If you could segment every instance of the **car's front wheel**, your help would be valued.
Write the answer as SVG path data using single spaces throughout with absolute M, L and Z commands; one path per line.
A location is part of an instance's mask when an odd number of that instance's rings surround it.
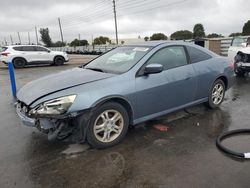
M 91 117 L 90 118 L 89 125 L 87 131 L 87 140 L 90 145 L 95 148 L 106 148 L 114 145 L 122 141 L 126 134 L 128 129 L 129 122 L 129 118 L 128 114 L 126 110 L 123 106 L 118 103 L 112 102 L 108 102 L 95 109 Z
M 53 65 L 60 66 L 58 65 L 63 65 L 65 61 L 63 57 L 59 56 L 58 56 L 56 57 L 55 57 Z
M 245 71 L 244 71 L 240 68 L 236 66 L 235 65 L 234 71 L 236 75 L 236 76 L 240 77 L 244 77 L 246 73 Z
M 242 56 L 239 54 L 238 53 L 235 57 L 234 69 L 234 73 L 235 71 L 236 76 L 240 77 L 244 77 L 246 73 L 246 72 L 236 65 L 241 61 L 242 61 Z
M 223 101 L 225 94 L 225 86 L 224 82 L 220 79 L 217 79 L 214 83 L 211 89 L 209 94 L 209 98 L 207 103 L 208 107 L 213 108 L 217 108 Z

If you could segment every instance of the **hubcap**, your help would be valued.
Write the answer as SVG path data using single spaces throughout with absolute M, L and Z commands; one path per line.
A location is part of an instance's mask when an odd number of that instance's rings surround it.
M 224 88 L 222 84 L 220 83 L 219 83 L 215 85 L 212 92 L 212 99 L 214 104 L 216 104 L 216 105 L 221 103 L 223 99 L 224 93 Z
M 118 111 L 114 110 L 106 110 L 99 115 L 95 121 L 94 126 L 94 134 L 97 139 L 98 140 L 102 142 L 111 142 L 115 140 L 121 133 L 123 129 L 124 125 L 124 120 L 122 115 Z
M 23 61 L 21 60 L 16 60 L 15 62 L 17 66 L 23 66 Z

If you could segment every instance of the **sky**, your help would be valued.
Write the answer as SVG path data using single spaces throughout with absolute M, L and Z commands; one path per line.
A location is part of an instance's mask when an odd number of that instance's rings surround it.
M 178 30 L 193 30 L 193 26 L 197 23 L 202 23 L 205 29 L 205 34 L 216 33 L 226 36 L 234 32 L 241 32 L 244 23 L 250 20 L 250 12 L 249 14 L 250 1 L 244 0 L 115 0 L 117 17 L 118 31 L 118 36 L 120 39 L 125 38 L 133 38 L 149 36 L 157 32 L 161 32 L 168 36 Z M 0 44 L 4 44 L 5 39 L 9 45 L 12 39 L 15 44 L 19 41 L 17 32 L 19 32 L 22 43 L 28 43 L 28 35 L 30 35 L 30 43 L 36 43 L 35 30 L 35 25 L 38 29 L 43 28 L 49 28 L 51 38 L 53 42 L 61 40 L 58 19 L 60 17 L 64 40 L 69 42 L 77 38 L 90 40 L 101 35 L 114 39 L 115 35 L 113 4 L 113 0 L 32 0 L 6 0 L 0 2 Z M 40 35 L 38 31 L 39 40 Z

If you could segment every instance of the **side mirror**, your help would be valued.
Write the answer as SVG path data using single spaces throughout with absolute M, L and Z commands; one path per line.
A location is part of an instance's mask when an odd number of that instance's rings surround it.
M 49 53 L 52 51 L 48 50 L 46 51 Z
M 160 64 L 150 64 L 146 66 L 144 70 L 144 74 L 154 74 L 159 73 L 163 71 L 163 66 Z

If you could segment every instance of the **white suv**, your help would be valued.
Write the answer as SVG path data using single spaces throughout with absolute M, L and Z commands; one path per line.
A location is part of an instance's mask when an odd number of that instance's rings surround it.
M 232 41 L 230 48 L 229 46 L 228 55 L 229 59 L 233 62 L 234 62 L 234 70 L 236 75 L 239 76 L 243 76 L 250 72 L 250 36 L 246 41 L 246 38 L 239 37 L 235 37 Z
M 49 49 L 42 46 L 34 45 L 12 45 L 14 46 L 9 46 L 3 47 L 0 53 L 0 62 L 7 64 L 8 62 L 12 62 L 16 68 L 21 68 L 27 65 L 47 64 L 56 65 L 61 65 L 68 61 L 69 60 L 68 55 L 64 52 L 56 51 L 52 51 Z

